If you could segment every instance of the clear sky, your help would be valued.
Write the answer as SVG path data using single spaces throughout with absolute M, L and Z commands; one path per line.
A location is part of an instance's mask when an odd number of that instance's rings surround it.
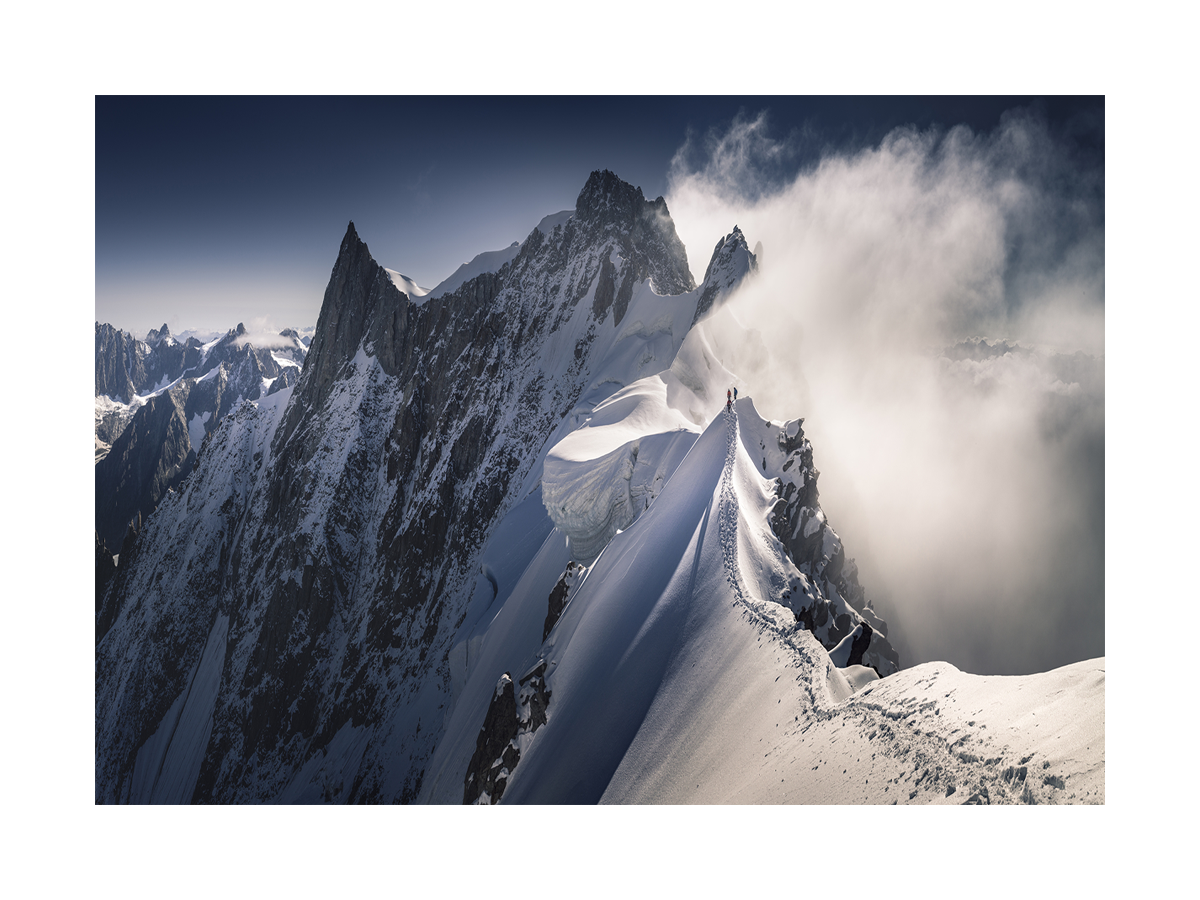
M 543 215 L 570 208 L 591 170 L 607 167 L 652 197 L 668 193 L 671 162 L 684 146 L 702 150 L 705 136 L 728 128 L 735 118 L 767 114 L 767 131 L 791 150 L 758 174 L 782 181 L 832 149 L 847 151 L 875 145 L 897 126 L 944 127 L 967 123 L 975 132 L 990 132 L 1009 109 L 1033 106 L 1055 127 L 1096 150 L 1103 165 L 1103 99 L 714 97 L 321 97 L 100 97 L 96 98 L 96 319 L 139 334 L 167 322 L 176 333 L 187 328 L 225 330 L 242 321 L 277 327 L 313 325 L 346 223 L 352 220 L 378 261 L 431 288 L 476 254 L 523 240 Z M 691 266 L 701 276 L 711 247 L 688 247 Z

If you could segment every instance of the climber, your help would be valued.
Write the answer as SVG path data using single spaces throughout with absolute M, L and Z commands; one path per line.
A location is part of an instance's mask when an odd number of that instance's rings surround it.
M 732 396 L 731 391 L 727 390 L 727 409 L 731 408 Z
M 736 403 L 738 392 L 736 385 L 733 389 L 733 399 Z

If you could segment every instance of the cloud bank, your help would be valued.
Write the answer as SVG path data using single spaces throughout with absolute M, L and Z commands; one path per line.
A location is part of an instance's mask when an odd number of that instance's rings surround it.
M 796 175 L 779 174 L 798 154 L 796 144 L 771 138 L 767 117 L 739 118 L 725 131 L 690 140 L 675 157 L 666 201 L 700 276 L 711 248 L 735 223 L 763 249 L 759 273 L 723 311 L 759 352 L 741 353 L 743 387 L 764 414 L 779 419 L 804 416 L 820 471 L 822 504 L 860 566 L 866 591 L 888 623 L 905 665 L 941 658 L 981 675 L 1040 671 L 1104 653 L 1104 265 L 1103 164 L 1028 110 L 1008 113 L 994 132 L 895 130 L 876 147 L 826 152 Z

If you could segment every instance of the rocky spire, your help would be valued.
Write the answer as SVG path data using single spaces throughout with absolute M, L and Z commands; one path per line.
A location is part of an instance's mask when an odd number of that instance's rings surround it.
M 354 357 L 365 336 L 373 325 L 379 326 L 376 314 L 382 308 L 388 325 L 402 328 L 409 304 L 376 261 L 350 220 L 328 283 L 304 370 L 297 389 L 297 403 L 291 408 L 283 433 L 290 433 L 304 411 L 322 404 L 341 368 Z M 387 370 L 391 361 L 386 347 L 375 347 L 382 362 Z
M 749 251 L 747 241 L 736 224 L 731 233 L 717 242 L 706 271 L 702 291 L 693 320 L 693 325 L 711 310 L 720 297 L 730 292 L 748 275 L 758 271 L 757 255 Z M 761 250 L 761 241 L 755 248 Z
M 137 392 L 137 381 L 144 376 L 143 354 L 139 352 L 136 340 L 126 332 L 116 329 L 110 324 L 95 323 L 95 396 L 106 396 L 128 403 Z

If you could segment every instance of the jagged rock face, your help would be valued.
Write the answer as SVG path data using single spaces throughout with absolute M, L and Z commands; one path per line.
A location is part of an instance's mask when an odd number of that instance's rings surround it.
M 170 394 L 163 394 L 152 398 L 138 410 L 131 421 L 114 443 L 111 450 L 95 467 L 96 531 L 106 544 L 119 545 L 132 517 L 150 514 L 168 490 L 177 486 L 190 472 L 195 456 L 182 410 Z
M 258 348 L 248 342 L 244 325 L 239 324 L 205 352 L 203 344 L 194 337 L 181 344 L 172 337 L 166 324 L 149 332 L 145 341 L 139 341 L 128 333 L 96 322 L 95 395 L 110 397 L 129 404 L 137 394 L 145 394 L 174 382 L 185 375 L 198 379 L 224 364 L 231 372 L 248 366 L 250 357 L 254 359 L 259 379 L 276 379 L 283 370 L 293 368 L 279 365 L 275 358 L 276 353 L 301 365 L 307 352 L 294 329 L 286 329 L 279 335 L 292 340 L 283 346 L 274 348 Z M 247 369 L 246 382 L 252 381 Z
M 788 595 L 797 618 L 828 650 L 833 648 L 860 626 L 862 630 L 851 651 L 852 664 L 873 667 L 882 678 L 899 670 L 899 657 L 886 639 L 887 625 L 874 612 L 858 579 L 855 560 L 847 558 L 841 540 L 828 524 L 818 502 L 817 480 L 820 474 L 814 465 L 811 443 L 805 437 L 802 419 L 786 423 L 778 435 L 779 447 L 786 455 L 781 474 L 776 480 L 777 501 L 771 512 L 769 524 L 807 583 L 794 586 Z
M 684 248 L 676 233 L 662 196 L 652 201 L 645 200 L 640 189 L 621 182 L 612 172 L 593 172 L 577 200 L 575 215 L 567 224 L 565 238 L 571 250 L 584 247 L 605 247 L 598 260 L 600 267 L 594 303 L 597 318 L 602 318 L 611 307 L 616 325 L 620 323 L 628 307 L 634 285 L 649 278 L 658 294 L 677 295 L 694 289 L 695 284 L 687 264 Z M 584 272 L 583 285 L 591 284 L 592 272 Z
M 122 383 L 134 394 L 173 382 L 171 388 L 127 406 L 97 401 L 96 528 L 101 537 L 112 546 L 120 541 L 133 514 L 149 516 L 167 490 L 177 486 L 188 473 L 203 439 L 238 402 L 259 399 L 268 383 L 267 395 L 297 383 L 299 367 L 278 364 L 271 350 L 256 348 L 245 341 L 245 327 L 239 324 L 204 354 L 200 342 L 190 338 L 185 345 L 173 340 L 167 326 L 151 331 L 146 342 L 138 342 L 124 332 L 97 323 L 97 394 L 107 385 Z M 294 341 L 281 352 L 288 358 L 304 357 L 305 352 L 294 331 L 282 335 Z
M 97 620 L 100 616 L 106 591 L 117 568 L 111 553 L 97 531 L 96 533 L 95 564 L 96 614 Z M 103 635 L 97 628 L 97 640 Z
M 291 387 L 298 383 L 299 379 L 299 369 L 292 367 L 280 367 L 280 374 L 274 378 L 270 387 L 266 392 L 266 396 L 269 396 L 287 388 Z
M 108 554 L 108 547 L 99 537 L 97 532 L 97 545 L 96 578 L 97 584 L 95 630 L 95 640 L 98 645 L 117 617 L 120 591 L 117 587 L 123 583 L 128 567 L 107 566 L 103 560 L 106 555 L 108 564 L 114 564 L 113 557 Z M 135 557 L 136 540 L 142 525 L 141 515 L 137 515 L 130 523 L 120 547 L 122 561 L 127 563 Z
M 191 471 L 200 443 L 192 432 L 198 427 L 201 434 L 207 434 L 239 402 L 259 399 L 265 374 L 255 350 L 247 345 L 224 354 L 225 360 L 207 369 L 212 374 L 202 380 L 184 379 L 168 391 L 153 396 L 137 410 L 95 468 L 96 530 L 106 542 L 115 545 L 123 536 L 132 516 L 148 517 L 168 491 L 178 486 Z M 296 371 L 291 368 L 284 370 L 272 361 L 276 371 Z
M 745 237 L 736 224 L 732 232 L 717 242 L 707 268 L 704 280 L 705 290 L 701 293 L 693 321 L 693 325 L 709 312 L 718 298 L 742 282 L 748 274 L 758 272 L 758 259 L 755 253 L 750 253 Z M 756 248 L 761 252 L 761 241 Z
M 477 741 L 475 753 L 472 757 L 465 780 L 463 804 L 474 804 L 482 797 L 486 803 L 497 803 L 501 798 L 509 775 L 516 766 L 519 756 L 515 743 L 518 729 L 518 722 L 514 684 L 510 675 L 506 672 L 498 682 Z
M 201 343 L 192 337 L 183 345 L 173 340 L 166 325 L 149 333 L 146 341 L 139 341 L 126 332 L 115 329 L 112 325 L 96 322 L 95 367 L 95 396 L 105 396 L 129 404 L 137 394 L 142 394 L 175 380 L 187 370 L 200 364 L 202 358 Z
M 110 404 L 101 401 L 96 404 L 95 417 L 95 462 L 97 463 L 106 456 L 111 449 L 111 445 L 125 428 L 137 410 L 120 403 Z
M 636 279 L 650 277 L 659 292 L 691 289 L 686 258 L 661 200 L 650 202 L 610 174 L 595 173 L 581 194 L 575 217 L 546 236 L 536 229 L 506 266 L 416 307 L 395 286 L 350 225 L 340 248 L 303 373 L 292 391 L 235 409 L 208 438 L 185 488 L 163 501 L 138 540 L 139 564 L 112 588 L 119 619 L 97 649 L 97 800 L 120 800 L 136 781 L 137 756 L 201 665 L 208 634 L 220 624 L 225 652 L 205 750 L 190 798 L 200 801 L 257 801 L 306 797 L 310 768 L 342 741 L 363 740 L 343 798 L 354 801 L 406 801 L 415 798 L 449 690 L 446 656 L 474 584 L 474 561 L 491 526 L 507 511 L 539 451 L 591 378 L 589 349 L 600 329 L 613 327 Z
M 215 402 L 199 412 L 208 412 L 204 430 L 211 431 L 237 399 L 258 399 L 264 392 L 273 393 L 295 384 L 307 351 L 294 330 L 288 329 L 280 334 L 290 340 L 280 347 L 256 348 L 247 341 L 245 327 L 240 324 L 205 351 L 203 344 L 193 337 L 181 344 L 172 337 L 166 324 L 148 334 L 146 341 L 140 341 L 108 324 L 96 323 L 96 462 L 102 459 L 134 416 L 141 401 L 135 398 L 163 389 L 187 376 L 194 382 L 204 381 L 214 370 L 221 369 L 228 384 L 220 390 L 230 398 L 221 409 Z M 298 365 L 280 365 L 275 354 Z

